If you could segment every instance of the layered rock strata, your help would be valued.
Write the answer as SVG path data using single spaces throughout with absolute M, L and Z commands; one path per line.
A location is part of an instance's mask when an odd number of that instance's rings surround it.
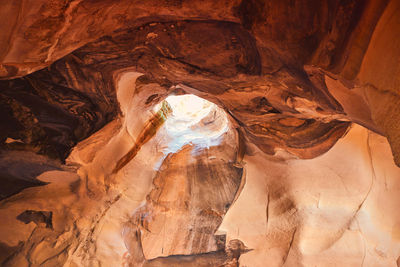
M 264 1 L 248 0 L 226 1 L 107 1 L 19 0 L 0 4 L 0 24 L 5 25 L 0 33 L 0 198 L 0 263 L 6 266 L 129 266 L 190 262 L 194 264 L 237 266 L 264 266 L 266 261 L 272 266 L 399 266 L 400 244 L 397 210 L 400 155 L 399 114 L 400 2 L 396 0 L 360 1 Z M 181 134 L 168 130 L 170 110 L 165 106 L 158 112 L 168 96 L 193 94 L 217 104 L 208 115 L 188 130 L 203 138 L 190 142 Z M 241 248 L 244 243 L 251 251 Z

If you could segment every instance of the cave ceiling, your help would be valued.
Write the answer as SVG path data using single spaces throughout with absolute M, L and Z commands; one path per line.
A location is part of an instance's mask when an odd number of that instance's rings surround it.
M 400 4 L 398 0 L 359 1 L 277 0 L 193 1 L 171 0 L 157 1 L 17 0 L 1 2 L 0 17 L 0 125 L 1 158 L 7 153 L 37 153 L 34 160 L 45 161 L 44 166 L 32 168 L 32 178 L 42 172 L 66 170 L 65 163 L 77 157 L 77 150 L 88 151 L 83 144 L 96 151 L 106 144 L 102 137 L 123 136 L 122 126 L 132 136 L 138 136 L 136 143 L 106 175 L 95 169 L 97 157 L 91 152 L 80 158 L 81 164 L 92 164 L 78 175 L 85 178 L 89 198 L 109 205 L 120 199 L 120 195 L 102 193 L 117 183 L 115 179 L 106 176 L 119 172 L 135 155 L 140 160 L 139 150 L 147 143 L 158 141 L 156 133 L 168 112 L 162 110 L 151 118 L 147 111 L 152 109 L 169 95 L 194 94 L 215 104 L 227 114 L 231 131 L 222 142 L 223 151 L 211 147 L 198 150 L 187 145 L 177 153 L 166 157 L 153 181 L 155 187 L 147 193 L 147 204 L 138 210 L 124 229 L 138 219 L 142 228 L 160 230 L 159 223 L 172 214 L 176 215 L 170 223 L 193 224 L 192 232 L 159 244 L 159 237 L 148 232 L 141 233 L 144 256 L 151 258 L 173 254 L 197 254 L 217 250 L 219 244 L 209 232 L 199 244 L 188 240 L 205 231 L 200 225 L 215 232 L 243 185 L 243 167 L 240 163 L 244 156 L 253 156 L 260 151 L 270 158 L 283 154 L 291 159 L 312 160 L 324 155 L 356 125 L 388 141 L 391 154 L 385 154 L 400 167 Z M 189 189 L 183 193 L 182 203 L 171 200 L 169 177 L 181 173 L 192 173 L 189 184 L 196 185 L 197 194 L 207 197 L 212 208 L 202 207 L 204 200 L 192 196 Z M 1 192 L 1 197 L 5 199 L 27 187 L 40 188 L 53 180 L 28 180 L 23 178 L 7 192 Z M 128 82 L 134 90 L 129 106 L 117 93 L 126 73 L 140 73 Z M 45 234 L 33 234 L 29 242 L 34 243 L 42 237 L 58 239 L 48 232 L 54 226 L 46 223 L 54 214 L 41 211 L 35 215 L 44 226 Z M 6 168 L 8 160 L 2 159 L 2 173 L 7 173 L 7 185 L 16 174 L 18 167 Z M 133 108 L 141 124 L 126 127 Z M 18 253 L 25 255 L 32 253 L 25 245 L 19 245 Z M 29 223 L 33 211 L 18 214 Z M 76 177 L 71 174 L 64 183 L 78 184 Z M 139 220 L 143 214 L 154 214 L 148 226 L 146 219 Z M 127 230 L 131 240 L 138 237 L 138 231 Z M 285 232 L 291 245 L 295 230 Z M 76 226 L 67 238 L 71 241 L 80 227 Z M 102 177 L 101 187 L 89 177 Z M 178 229 L 170 228 L 171 236 L 179 236 Z M 17 245 L 9 240 L 8 245 L 14 253 Z M 210 154 L 216 155 L 221 162 L 210 161 Z M 217 188 L 219 197 L 206 193 Z M 29 169 L 28 158 L 20 160 Z M 75 214 L 64 224 L 73 224 Z M 211 180 L 204 181 L 198 177 L 199 173 Z M 93 218 L 102 212 L 89 211 Z M 287 211 L 294 204 L 287 200 Z M 67 259 L 57 258 L 61 263 Z M 216 179 L 220 184 L 211 184 Z M 196 156 L 189 158 L 196 151 Z
M 373 2 L 303 1 L 288 2 L 276 1 L 267 2 L 253 1 L 217 3 L 206 1 L 200 5 L 196 2 L 166 1 L 157 4 L 157 9 L 153 9 L 153 3 L 139 3 L 128 1 L 113 3 L 106 1 L 36 2 L 31 7 L 26 1 L 17 1 L 4 6 L 11 12 L 2 17 L 15 24 L 3 33 L 9 40 L 2 48 L 1 99 L 5 115 L 2 138 L 12 137 L 23 140 L 37 150 L 64 159 L 73 145 L 104 125 L 118 114 L 119 108 L 115 96 L 115 76 L 128 67 L 146 75 L 140 81 L 146 83 L 155 82 L 171 91 L 174 86 L 190 87 L 193 92 L 222 106 L 236 119 L 248 138 L 265 152 L 271 154 L 278 148 L 285 149 L 302 158 L 311 158 L 326 151 L 345 133 L 351 120 L 388 137 L 395 155 L 397 139 L 393 130 L 388 130 L 379 118 L 382 108 L 372 104 L 375 94 L 387 96 L 386 88 L 379 88 L 379 80 L 375 83 L 357 77 L 366 55 L 371 42 L 372 36 L 388 1 Z M 335 91 L 340 86 L 340 93 L 353 97 L 351 103 L 338 97 Z M 17 114 L 22 107 L 28 111 Z M 397 99 L 397 92 L 392 91 L 393 97 Z M 333 80 L 328 87 L 326 79 Z

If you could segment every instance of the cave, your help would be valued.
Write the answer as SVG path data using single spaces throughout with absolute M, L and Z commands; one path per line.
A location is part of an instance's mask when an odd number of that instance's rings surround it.
M 400 0 L 269 0 L 197 1 L 165 0 L 159 1 L 109 0 L 13 0 L 0 2 L 0 142 L 0 266 L 22 267 L 29 266 L 115 266 L 232 267 L 365 266 L 400 267 L 400 35 Z

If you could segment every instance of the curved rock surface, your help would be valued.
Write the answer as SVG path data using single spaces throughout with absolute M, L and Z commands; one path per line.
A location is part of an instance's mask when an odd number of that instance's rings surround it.
M 226 266 L 263 266 L 266 261 L 272 266 L 396 266 L 400 255 L 399 224 L 397 213 L 400 154 L 400 2 L 396 0 L 340 1 L 292 0 L 179 1 L 171 0 L 159 1 L 18 0 L 0 3 L 0 23 L 5 25 L 0 33 L 0 217 L 0 263 L 6 266 L 130 266 L 193 262 L 197 264 L 222 264 Z M 192 94 L 214 103 L 205 116 L 182 132 L 167 128 L 183 122 L 175 119 L 166 97 Z

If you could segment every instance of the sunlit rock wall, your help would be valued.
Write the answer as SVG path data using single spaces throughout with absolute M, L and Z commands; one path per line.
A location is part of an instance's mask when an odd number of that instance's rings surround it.
M 246 172 L 246 185 L 237 201 L 230 209 L 220 229 L 227 232 L 229 238 L 238 238 L 255 250 L 243 255 L 240 260 L 242 266 L 265 266 L 265 261 L 271 266 L 392 266 L 397 267 L 396 261 L 400 252 L 400 243 L 398 237 L 399 216 L 396 211 L 398 206 L 400 170 L 390 158 L 390 147 L 385 139 L 359 126 L 353 125 L 349 132 L 327 153 L 317 158 L 309 160 L 289 159 L 286 154 L 280 157 L 265 157 L 258 151 L 244 159 Z
M 399 221 L 397 217 L 399 168 L 399 114 L 400 2 L 396 0 L 358 1 L 252 1 L 105 1 L 20 0 L 0 3 L 0 113 L 0 263 L 6 266 L 202 266 L 312 266 L 399 266 Z M 169 95 L 194 94 L 215 104 L 206 116 L 183 131 L 177 131 L 180 122 L 169 110 L 165 100 Z

